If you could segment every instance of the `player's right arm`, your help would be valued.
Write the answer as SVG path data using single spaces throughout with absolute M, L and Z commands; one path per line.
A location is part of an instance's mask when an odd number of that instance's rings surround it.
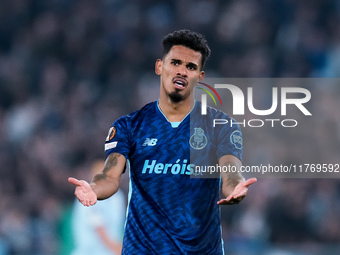
M 119 187 L 119 181 L 122 174 L 124 170 L 126 162 L 126 158 L 119 153 L 111 153 L 107 158 L 105 162 L 104 168 L 101 173 L 94 176 L 90 184 L 83 180 L 78 180 L 71 177 L 67 180 L 71 183 L 77 186 L 75 190 L 75 194 L 79 201 L 85 206 L 94 205 L 98 200 L 102 200 L 108 198 L 117 192 Z

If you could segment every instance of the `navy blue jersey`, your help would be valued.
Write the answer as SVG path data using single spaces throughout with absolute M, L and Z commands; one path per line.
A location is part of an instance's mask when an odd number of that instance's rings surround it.
M 213 119 L 231 119 L 226 114 L 213 108 L 207 108 L 207 115 L 201 115 L 201 104 L 197 102 L 190 113 L 181 121 L 177 127 L 173 127 L 158 107 L 158 101 L 147 104 L 142 109 L 122 117 L 113 123 L 105 144 L 105 149 L 107 156 L 114 152 L 124 155 L 130 164 L 130 188 L 129 201 L 122 253 L 127 255 L 136 254 L 223 254 L 223 245 L 221 237 L 220 216 L 218 201 L 220 188 L 220 178 L 192 178 L 196 165 L 218 165 L 218 159 L 224 155 L 233 155 L 242 159 L 242 137 L 238 126 L 222 125 L 212 126 Z M 237 142 L 234 138 L 237 133 Z

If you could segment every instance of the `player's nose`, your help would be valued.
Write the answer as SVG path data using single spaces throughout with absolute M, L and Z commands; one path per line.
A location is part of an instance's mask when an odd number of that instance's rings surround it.
M 181 67 L 178 68 L 177 72 L 177 76 L 187 77 L 187 71 L 186 67 L 181 66 Z

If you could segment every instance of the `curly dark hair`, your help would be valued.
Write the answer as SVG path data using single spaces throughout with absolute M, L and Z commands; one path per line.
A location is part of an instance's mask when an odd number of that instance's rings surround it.
M 200 52 L 202 56 L 202 70 L 204 66 L 206 61 L 209 57 L 211 53 L 211 51 L 204 36 L 198 33 L 188 30 L 184 29 L 186 30 L 179 30 L 169 34 L 164 37 L 162 42 L 163 48 L 163 53 L 162 58 L 164 58 L 169 52 L 174 45 L 181 45 L 196 51 Z

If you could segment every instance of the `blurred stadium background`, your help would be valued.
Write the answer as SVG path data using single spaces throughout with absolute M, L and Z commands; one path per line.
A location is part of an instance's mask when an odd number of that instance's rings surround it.
M 103 144 L 109 127 L 115 119 L 139 108 L 146 103 L 158 99 L 159 81 L 154 72 L 154 62 L 161 54 L 160 41 L 164 35 L 177 29 L 188 28 L 206 35 L 213 53 L 207 64 L 206 71 L 208 77 L 340 77 L 340 2 L 336 0 L 237 0 L 233 1 L 211 0 L 179 0 L 175 1 L 135 0 L 130 1 L 114 0 L 0 0 L 0 177 L 0 255 L 39 255 L 70 254 L 73 245 L 70 224 L 74 188 L 67 181 L 68 176 L 88 178 L 89 167 L 94 160 L 104 157 Z M 252 198 L 237 206 L 224 207 L 222 211 L 223 236 L 227 255 L 268 255 L 339 254 L 340 232 L 340 183 L 338 179 L 262 179 L 249 191 Z M 246 152 L 245 160 L 276 158 L 278 163 L 287 158 L 317 159 L 321 151 L 326 150 L 329 162 L 339 163 L 340 126 L 339 102 L 340 86 L 319 86 L 312 89 L 312 95 L 318 95 L 312 106 L 321 118 L 315 132 L 301 130 L 290 137 L 285 133 L 277 133 L 276 149 L 270 151 L 267 140 L 259 146 L 257 139 L 250 139 L 262 134 L 246 134 L 245 141 Z M 323 141 L 312 150 L 306 150 L 303 141 Z M 122 179 L 122 189 L 127 192 L 127 174 Z M 280 143 L 293 146 L 288 152 L 280 148 Z

